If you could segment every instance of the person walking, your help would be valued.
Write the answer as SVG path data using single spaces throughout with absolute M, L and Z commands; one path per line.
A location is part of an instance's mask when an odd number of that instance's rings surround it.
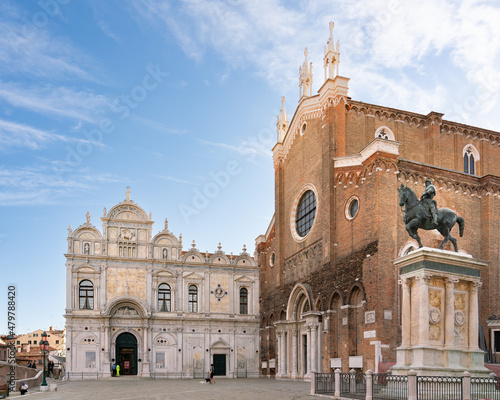
M 116 363 L 113 363 L 112 368 L 112 376 L 114 377 L 116 376 L 117 368 L 117 367 Z
M 215 384 L 214 377 L 214 366 L 215 365 L 211 364 L 209 375 L 210 381 L 211 384 Z

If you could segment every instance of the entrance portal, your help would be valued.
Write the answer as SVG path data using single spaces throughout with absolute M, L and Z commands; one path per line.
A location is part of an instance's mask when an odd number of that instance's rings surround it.
M 213 357 L 214 371 L 214 375 L 219 376 L 226 376 L 226 355 L 224 354 L 214 354 Z
M 116 349 L 117 363 L 120 367 L 120 374 L 127 375 L 137 375 L 137 339 L 133 334 L 129 333 L 123 333 L 118 336 L 116 343 Z

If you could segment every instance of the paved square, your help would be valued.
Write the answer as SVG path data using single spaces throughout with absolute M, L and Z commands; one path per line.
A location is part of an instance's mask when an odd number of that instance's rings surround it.
M 163 399 L 168 400 L 229 400 L 233 399 L 244 400 L 291 400 L 314 399 L 315 397 L 310 395 L 310 383 L 306 382 L 280 381 L 265 378 L 255 379 L 229 379 L 219 378 L 214 385 L 202 384 L 200 380 L 146 379 L 127 377 L 121 377 L 95 381 L 83 381 L 57 382 L 57 392 L 39 392 L 37 387 L 29 394 L 33 399 L 42 400 L 149 400 Z M 17 393 L 12 394 L 10 398 L 21 398 Z M 28 399 L 24 395 L 22 399 Z

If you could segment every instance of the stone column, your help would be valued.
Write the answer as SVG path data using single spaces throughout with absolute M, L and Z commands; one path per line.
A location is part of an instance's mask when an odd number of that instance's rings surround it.
M 407 347 L 411 346 L 411 311 L 410 290 L 411 280 L 408 278 L 401 279 L 402 289 L 402 302 L 403 306 L 402 325 L 402 347 Z
M 307 359 L 307 363 L 306 374 L 309 375 L 311 371 L 311 346 L 311 325 L 307 326 L 307 351 L 306 357 Z
M 472 282 L 470 286 L 469 295 L 469 349 L 474 350 L 479 350 L 478 343 L 478 327 L 479 329 L 478 318 L 479 313 L 478 304 L 478 288 L 482 285 L 481 282 Z
M 292 379 L 296 379 L 298 376 L 298 339 L 297 335 L 299 330 L 295 327 L 293 327 L 291 331 L 290 331 L 292 336 L 291 340 L 292 346 L 291 353 L 291 360 L 292 366 L 291 365 L 292 376 L 291 374 Z
M 149 362 L 149 354 L 148 350 L 149 346 L 149 335 L 150 327 L 149 327 L 147 323 L 143 324 L 143 347 L 142 368 L 142 376 L 145 377 L 150 377 Z
M 446 279 L 445 284 L 446 290 L 445 297 L 446 295 L 445 306 L 445 347 L 454 347 L 454 338 L 455 334 L 454 332 L 455 318 L 454 295 L 454 284 L 458 282 L 457 278 L 450 277 Z
M 282 373 L 281 368 L 282 353 L 281 355 L 282 350 L 281 346 L 282 342 L 281 341 L 281 337 L 282 333 L 281 330 L 276 330 L 276 335 L 278 339 L 277 341 L 278 349 L 277 353 L 278 359 L 278 361 L 277 366 L 278 370 L 276 375 L 280 377 Z
M 316 324 L 311 324 L 311 333 L 310 331 L 311 339 L 311 364 L 310 371 L 313 372 L 317 372 L 317 331 L 318 325 Z
M 280 356 L 279 362 L 280 364 L 280 369 L 281 375 L 286 375 L 286 331 L 282 329 L 280 338 L 281 340 L 281 344 L 280 349 L 281 347 Z
M 420 299 L 419 322 L 419 327 L 420 345 L 429 345 L 429 294 L 429 284 L 430 276 L 426 275 L 422 275 L 419 277 L 420 281 Z

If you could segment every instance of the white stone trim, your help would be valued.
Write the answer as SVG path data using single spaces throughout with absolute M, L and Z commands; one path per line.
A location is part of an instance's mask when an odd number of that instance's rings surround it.
M 353 220 L 359 213 L 361 205 L 360 202 L 359 198 L 356 196 L 351 196 L 346 203 L 345 208 L 345 217 L 349 220 Z M 353 216 L 350 215 L 350 210 L 351 204 L 355 201 L 359 202 L 358 203 L 358 210 L 357 210 L 355 215 Z
M 316 217 L 319 207 L 319 201 L 318 192 L 315 186 L 310 183 L 306 183 L 308 184 L 303 185 L 295 199 L 291 209 L 290 222 L 291 235 L 296 242 L 300 243 L 304 241 L 309 237 L 315 226 L 317 218 Z M 300 201 L 304 193 L 309 190 L 312 190 L 315 196 L 316 206 L 316 212 L 315 217 L 310 230 L 304 237 L 299 236 L 299 235 L 296 231 L 296 218 L 297 208 Z

